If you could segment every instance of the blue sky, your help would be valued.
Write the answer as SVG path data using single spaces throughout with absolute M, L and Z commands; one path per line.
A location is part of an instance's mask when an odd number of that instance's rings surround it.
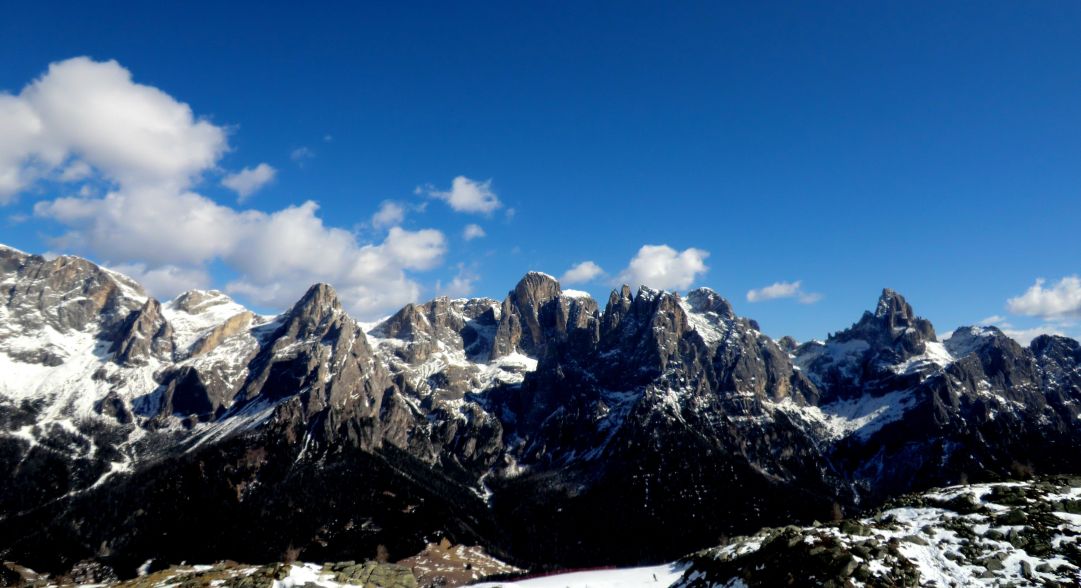
M 1077 336 L 1073 321 L 1081 312 L 1078 224 L 1081 214 L 1081 8 L 1077 3 L 548 3 L 525 6 L 445 2 L 334 6 L 36 2 L 12 4 L 0 22 L 0 89 L 17 108 L 0 109 L 0 174 L 17 170 L 0 205 L 0 241 L 28 251 L 73 252 L 143 275 L 165 293 L 186 284 L 227 288 L 238 298 L 267 310 L 281 305 L 314 278 L 334 282 L 358 314 L 378 314 L 404 300 L 447 293 L 501 297 L 527 269 L 561 275 L 578 262 L 591 261 L 606 273 L 574 286 L 604 299 L 617 278 L 654 279 L 665 287 L 710 286 L 775 336 L 820 337 L 851 324 L 885 286 L 899 290 L 942 331 L 990 318 L 1014 331 L 1053 330 Z M 120 119 L 95 131 L 76 116 L 103 120 L 81 95 L 89 87 L 131 106 L 107 112 Z M 264 163 L 274 177 L 242 199 L 222 179 Z M 202 207 L 213 221 L 205 232 L 174 220 Z M 2 131 L 35 117 L 45 126 L 39 139 Z M 140 132 L 165 113 L 176 131 L 164 139 Z M 403 210 L 373 224 L 372 217 L 387 200 Z M 466 240 L 462 232 L 475 223 L 485 236 Z M 474 205 L 488 191 L 500 206 Z M 670 247 L 643 255 L 644 245 Z M 464 192 L 449 197 L 457 177 Z M 187 104 L 191 119 L 173 116 Z

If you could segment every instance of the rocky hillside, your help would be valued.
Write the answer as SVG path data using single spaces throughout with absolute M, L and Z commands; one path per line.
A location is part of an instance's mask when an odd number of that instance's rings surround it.
M 217 291 L 190 291 L 171 301 L 156 301 L 132 280 L 76 257 L 43 258 L 0 246 L 0 461 L 10 480 L 0 487 L 0 557 L 57 574 L 90 559 L 130 576 L 145 560 L 278 562 L 289 553 L 308 561 L 338 561 L 383 547 L 395 558 L 410 556 L 440 537 L 485 548 L 520 567 L 576 567 L 667 560 L 765 526 L 857 513 L 903 493 L 966 480 L 986 481 L 1038 474 L 1081 473 L 1081 345 L 1072 339 L 1044 336 L 1023 348 L 994 328 L 962 328 L 943 339 L 898 293 L 885 289 L 872 312 L 823 342 L 773 341 L 715 292 L 704 288 L 682 294 L 623 286 L 602 305 L 540 273 L 528 273 L 503 299 L 441 299 L 410 305 L 375 325 L 351 319 L 330 286 L 316 284 L 284 314 L 260 317 Z
M 686 588 L 721 586 L 774 586 L 804 583 L 827 586 L 873 585 L 882 586 L 1075 586 L 1081 583 L 1081 478 L 1055 478 L 1029 482 L 955 486 L 927 493 L 903 497 L 867 517 L 805 527 L 791 526 L 765 529 L 752 536 L 738 538 L 718 547 L 700 552 L 675 565 L 683 567 L 683 578 L 672 585 Z

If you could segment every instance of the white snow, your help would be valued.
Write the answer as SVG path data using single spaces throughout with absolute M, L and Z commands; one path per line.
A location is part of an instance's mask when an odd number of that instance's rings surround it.
M 854 435 L 864 441 L 887 424 L 901 419 L 905 413 L 918 402 L 910 390 L 902 390 L 878 396 L 864 395 L 856 399 L 839 401 L 821 406 L 801 406 L 788 399 L 774 405 L 778 408 L 803 419 L 808 424 L 820 430 L 831 440 L 837 440 Z
M 952 356 L 957 359 L 961 359 L 974 352 L 987 343 L 988 339 L 995 336 L 995 330 L 988 327 L 973 326 L 966 329 L 960 329 L 956 331 L 949 337 L 943 341 L 944 346 Z
M 196 290 L 181 295 L 195 294 L 205 296 L 205 300 L 189 310 L 180 309 L 179 297 L 163 305 L 162 312 L 167 321 L 173 326 L 176 344 L 179 349 L 187 350 L 204 335 L 227 320 L 239 314 L 249 312 L 246 308 L 219 291 L 200 291 Z
M 731 323 L 717 313 L 712 311 L 703 313 L 697 312 L 687 303 L 681 300 L 680 305 L 688 318 L 689 326 L 700 335 L 707 345 L 712 348 L 727 337 L 732 327 Z
M 914 356 L 898 365 L 891 367 L 895 372 L 901 374 L 908 374 L 925 370 L 944 367 L 952 363 L 956 359 L 942 342 L 934 341 L 929 341 L 925 343 L 925 353 Z
M 567 297 L 580 299 L 585 298 L 593 299 L 591 294 L 587 292 L 578 290 L 570 289 L 561 290 L 562 295 Z

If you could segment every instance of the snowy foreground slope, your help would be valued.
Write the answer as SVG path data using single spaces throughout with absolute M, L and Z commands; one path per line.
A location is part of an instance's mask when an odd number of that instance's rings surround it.
M 514 582 L 477 584 L 485 587 L 558 588 L 566 587 L 667 586 L 686 588 L 803 585 L 844 586 L 1081 586 L 1081 478 L 947 487 L 929 493 L 904 497 L 871 516 L 815 526 L 770 528 L 663 566 L 570 573 Z
M 332 287 L 317 283 L 279 316 L 259 316 L 217 291 L 194 291 L 160 302 L 129 278 L 76 257 L 45 258 L 0 246 L 0 472 L 0 558 L 56 575 L 93 567 L 131 578 L 147 559 L 164 566 L 186 562 L 342 561 L 382 551 L 406 558 L 438 539 L 479 547 L 524 569 L 575 569 L 663 562 L 764 527 L 858 515 L 899 495 L 966 480 L 988 482 L 1028 476 L 1081 473 L 1081 343 L 1046 335 L 1024 348 L 995 328 L 965 327 L 941 338 L 899 293 L 887 289 L 855 323 L 822 341 L 773 340 L 717 293 L 706 288 L 680 293 L 622 286 L 602 302 L 562 287 L 554 277 L 530 271 L 501 299 L 438 299 L 406 306 L 386 319 L 366 325 L 349 316 Z
M 117 584 L 124 587 L 221 586 L 244 588 L 340 588 L 351 585 L 407 587 L 457 586 L 490 574 L 522 578 L 468 584 L 488 588 L 599 588 L 676 587 L 680 588 L 801 585 L 812 586 L 1075 586 L 1081 584 L 1081 478 L 1047 478 L 1030 481 L 955 486 L 902 497 L 868 516 L 823 524 L 768 528 L 664 565 L 532 575 L 467 548 L 430 546 L 426 558 L 411 558 L 396 564 L 325 564 L 302 563 L 249 566 L 231 563 L 173 567 Z M 57 581 L 25 572 L 25 585 L 44 588 L 58 585 Z

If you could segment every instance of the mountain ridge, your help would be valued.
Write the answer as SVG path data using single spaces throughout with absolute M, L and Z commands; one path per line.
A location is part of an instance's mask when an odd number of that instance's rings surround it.
M 885 288 L 873 312 L 822 342 L 775 342 L 713 290 L 700 288 L 683 295 L 646 288 L 613 290 L 604 308 L 539 272 L 528 272 L 503 300 L 440 298 L 408 306 L 372 326 L 350 318 L 330 285 L 314 284 L 292 308 L 275 317 L 258 316 L 217 291 L 193 291 L 161 304 L 131 280 L 73 256 L 49 260 L 0 246 L 0 414 L 0 459 L 14 474 L 0 497 L 0 554 L 48 571 L 91 557 L 132 569 L 142 558 L 272 560 L 294 548 L 329 559 L 383 544 L 403 553 L 438 536 L 486 545 L 495 555 L 525 564 L 595 565 L 665 559 L 713 544 L 718 536 L 865 508 L 900 493 L 970 478 L 991 480 L 1027 473 L 1069 473 L 1081 470 L 1077 421 L 1081 416 L 1081 344 L 1066 338 L 1043 335 L 1024 348 L 994 328 L 960 327 L 943 342 L 900 294 Z M 194 520 L 210 517 L 232 527 L 201 536 Z M 614 541 L 627 536 L 649 537 L 631 546 Z M 88 518 L 104 504 L 113 516 Z M 64 547 L 44 554 L 58 536 Z

